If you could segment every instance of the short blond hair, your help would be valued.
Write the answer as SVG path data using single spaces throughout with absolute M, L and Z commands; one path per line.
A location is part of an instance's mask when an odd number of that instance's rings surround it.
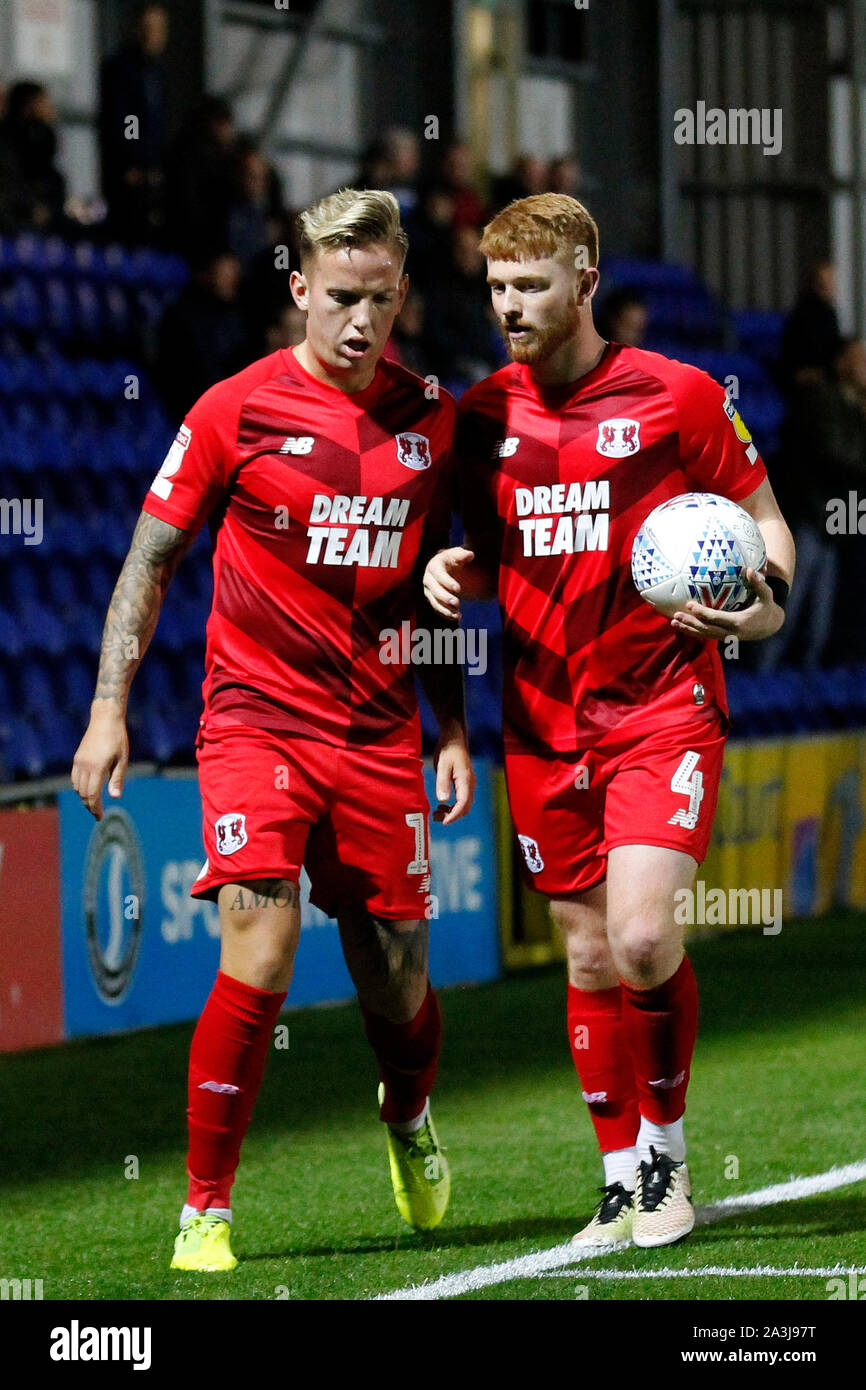
M 572 260 L 578 247 L 586 247 L 588 266 L 597 267 L 599 257 L 599 237 L 597 224 L 588 211 L 578 200 L 564 194 L 544 193 L 514 201 L 508 205 L 486 225 L 480 244 L 481 253 L 493 260 L 517 261 L 551 257 L 565 251 Z
M 323 198 L 299 214 L 296 220 L 300 256 L 302 265 L 318 250 L 329 251 L 345 247 L 390 243 L 399 248 L 403 261 L 408 250 L 408 237 L 401 223 L 399 204 L 393 194 L 385 190 L 363 190 L 345 188 Z

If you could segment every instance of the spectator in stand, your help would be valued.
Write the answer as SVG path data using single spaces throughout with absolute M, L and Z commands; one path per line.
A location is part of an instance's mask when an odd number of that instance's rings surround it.
M 550 171 L 547 161 L 536 156 L 522 155 L 517 160 L 513 168 L 509 173 L 494 180 L 493 189 L 493 211 L 499 211 L 512 201 L 548 191 Z
M 581 200 L 585 197 L 582 188 L 582 174 L 581 167 L 577 158 L 571 155 L 564 155 L 556 159 L 550 166 L 549 179 L 549 191 L 555 192 Z
M 7 218 L 12 226 L 52 231 L 62 224 L 65 196 L 65 180 L 54 164 L 57 152 L 56 113 L 50 95 L 44 86 L 31 80 L 13 84 L 8 94 L 5 117 L 0 128 L 0 163 L 7 177 L 3 195 Z
M 273 245 L 271 235 L 274 222 L 284 216 L 281 184 L 275 169 L 250 141 L 241 141 L 238 145 L 233 173 L 233 187 L 227 211 L 226 240 L 229 247 L 238 258 L 246 271 L 258 256 Z
M 841 336 L 837 312 L 835 307 L 836 287 L 835 269 L 829 261 L 821 260 L 812 265 L 806 275 L 797 301 L 784 326 L 781 347 L 781 372 L 783 388 L 789 393 L 800 387 L 829 380 L 832 374 L 832 365 L 840 344 Z
M 251 359 L 264 354 L 268 350 L 269 332 L 281 330 L 274 327 L 294 304 L 289 285 L 291 270 L 298 267 L 299 263 L 293 214 L 283 210 L 268 219 L 267 243 L 247 267 L 240 290 L 240 306 L 245 318 L 251 348 Z
M 201 254 L 192 264 L 193 275 L 174 304 L 168 308 L 159 326 L 157 354 L 153 373 L 170 415 L 180 421 L 197 398 L 215 382 L 235 373 L 252 360 L 246 326 L 238 302 L 241 268 L 239 260 L 227 250 L 221 248 Z
M 166 76 L 161 59 L 169 39 L 169 16 L 166 4 L 145 3 L 138 8 L 130 41 L 102 64 L 100 81 L 99 136 L 103 194 L 107 203 L 110 232 L 123 242 L 159 240 L 164 222 L 166 135 Z M 130 116 L 137 118 L 137 130 L 130 131 Z
M 649 324 L 649 313 L 643 297 L 638 290 L 628 287 L 613 289 L 605 299 L 600 316 L 600 331 L 605 338 L 632 347 L 643 347 Z
M 774 669 L 797 644 L 800 662 L 807 668 L 866 659 L 861 597 L 866 576 L 862 536 L 837 527 L 832 515 L 841 509 L 847 524 L 849 491 L 861 497 L 866 487 L 866 345 L 861 339 L 841 339 L 831 364 L 831 378 L 804 382 L 792 396 L 783 432 L 777 494 L 785 499 L 797 547 L 797 573 L 783 627 L 761 652 L 761 669 Z
M 425 377 L 433 373 L 432 361 L 427 351 L 425 339 L 425 307 L 423 297 L 417 292 L 410 288 L 402 309 L 395 322 L 392 336 L 386 346 L 385 355 L 420 376 Z
M 360 168 L 351 186 L 361 189 L 369 189 L 386 188 L 390 180 L 392 171 L 384 140 L 378 137 L 365 149 Z
M 237 138 L 232 109 L 222 97 L 208 96 L 203 99 L 181 131 L 170 152 L 168 164 L 166 217 L 171 246 L 192 259 L 200 246 L 213 244 L 214 240 L 225 241 L 229 208 L 232 200 L 237 149 Z
M 474 228 L 458 227 L 452 233 L 451 261 L 444 277 L 436 286 L 432 284 L 426 298 L 428 330 L 426 340 L 435 372 L 448 387 L 459 390 L 476 382 L 504 364 L 505 354 L 490 303 L 490 294 L 486 279 L 486 261 L 479 251 L 479 234 Z
M 306 314 L 292 301 L 278 306 L 271 312 L 265 325 L 264 337 L 259 353 L 253 353 L 253 357 L 300 344 L 306 338 Z
M 452 242 L 455 218 L 455 197 L 451 187 L 440 182 L 426 186 L 421 196 L 413 216 L 405 221 L 410 244 L 406 267 L 412 282 L 419 285 L 426 291 L 428 287 L 437 286 L 437 291 L 448 274 L 452 255 Z
M 455 141 L 448 146 L 442 160 L 440 185 L 450 191 L 453 202 L 453 225 L 481 228 L 487 220 L 487 209 L 475 184 L 473 176 L 471 151 L 465 142 Z
M 387 182 L 378 186 L 388 189 L 397 199 L 403 220 L 411 216 L 417 206 L 420 165 L 420 155 L 418 138 L 412 130 L 402 127 L 393 127 L 385 132 L 383 143 L 385 158 L 387 162 Z

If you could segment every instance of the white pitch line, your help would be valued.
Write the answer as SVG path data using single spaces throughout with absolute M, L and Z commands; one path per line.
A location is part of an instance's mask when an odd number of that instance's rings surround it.
M 457 1297 L 465 1293 L 516 1279 L 537 1277 L 546 1271 L 579 1264 L 629 1246 L 625 1241 L 578 1252 L 570 1241 L 546 1250 L 440 1277 L 427 1283 L 406 1287 L 375 1296 L 375 1301 L 414 1300 L 434 1300 Z M 866 1179 L 866 1161 L 833 1168 L 822 1174 L 793 1178 L 786 1183 L 774 1184 L 750 1193 L 729 1197 L 698 1210 L 696 1220 L 699 1225 L 712 1224 L 738 1212 L 795 1200 L 830 1191 Z
M 799 1267 L 782 1268 L 771 1266 L 759 1266 L 748 1268 L 717 1266 L 710 1265 L 697 1268 L 675 1269 L 671 1268 L 636 1270 L 580 1270 L 579 1279 L 618 1280 L 637 1280 L 667 1278 L 685 1278 L 711 1276 L 720 1277 L 773 1277 L 786 1276 L 809 1277 L 825 1277 L 866 1274 L 866 1266 L 851 1267 L 839 1265 L 832 1267 Z M 549 1278 L 562 1278 L 575 1277 L 570 1270 L 545 1271 L 540 1277 Z

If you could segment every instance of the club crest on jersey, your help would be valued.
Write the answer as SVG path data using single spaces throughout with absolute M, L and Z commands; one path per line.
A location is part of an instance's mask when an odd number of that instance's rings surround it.
M 398 460 L 405 466 L 415 471 L 420 471 L 431 466 L 432 462 L 429 438 L 420 434 L 412 432 L 405 432 L 396 435 L 397 453 Z
M 215 823 L 215 830 L 217 850 L 223 856 L 229 855 L 243 848 L 249 842 L 245 826 L 245 814 L 239 813 L 227 813 L 219 818 Z
M 534 874 L 540 873 L 544 868 L 544 862 L 541 856 L 537 842 L 530 837 L 520 834 L 518 838 L 528 869 Z
M 599 423 L 596 450 L 604 456 L 618 458 L 630 456 L 641 448 L 639 434 L 640 422 L 630 418 L 610 418 Z

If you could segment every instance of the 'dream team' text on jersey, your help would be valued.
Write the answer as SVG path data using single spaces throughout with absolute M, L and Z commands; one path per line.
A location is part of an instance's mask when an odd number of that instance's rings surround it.
M 181 529 L 196 531 L 209 519 L 214 539 L 214 600 L 207 628 L 204 724 L 211 726 L 239 723 L 298 733 L 343 746 L 374 744 L 417 752 L 421 744 L 412 673 L 405 665 L 383 663 L 381 633 L 415 617 L 419 571 L 427 554 L 447 542 L 449 499 L 448 471 L 455 407 L 447 392 L 428 400 L 423 381 L 399 366 L 382 360 L 369 388 L 349 395 L 311 376 L 288 349 L 276 351 L 207 391 L 190 410 L 144 503 L 144 510 Z
M 456 452 L 467 535 L 484 564 L 499 563 L 499 597 L 503 615 L 504 718 L 506 747 L 570 751 L 591 745 L 636 707 L 653 707 L 662 721 L 693 700 L 693 685 L 703 685 L 706 701 L 727 712 L 721 663 L 716 644 L 683 637 L 638 595 L 630 574 L 632 540 L 648 513 L 661 502 L 687 491 L 713 492 L 737 501 L 750 495 L 766 477 L 765 467 L 726 392 L 704 372 L 655 354 L 610 343 L 597 367 L 577 382 L 556 390 L 538 388 L 524 365 L 510 364 L 470 389 L 459 402 Z

